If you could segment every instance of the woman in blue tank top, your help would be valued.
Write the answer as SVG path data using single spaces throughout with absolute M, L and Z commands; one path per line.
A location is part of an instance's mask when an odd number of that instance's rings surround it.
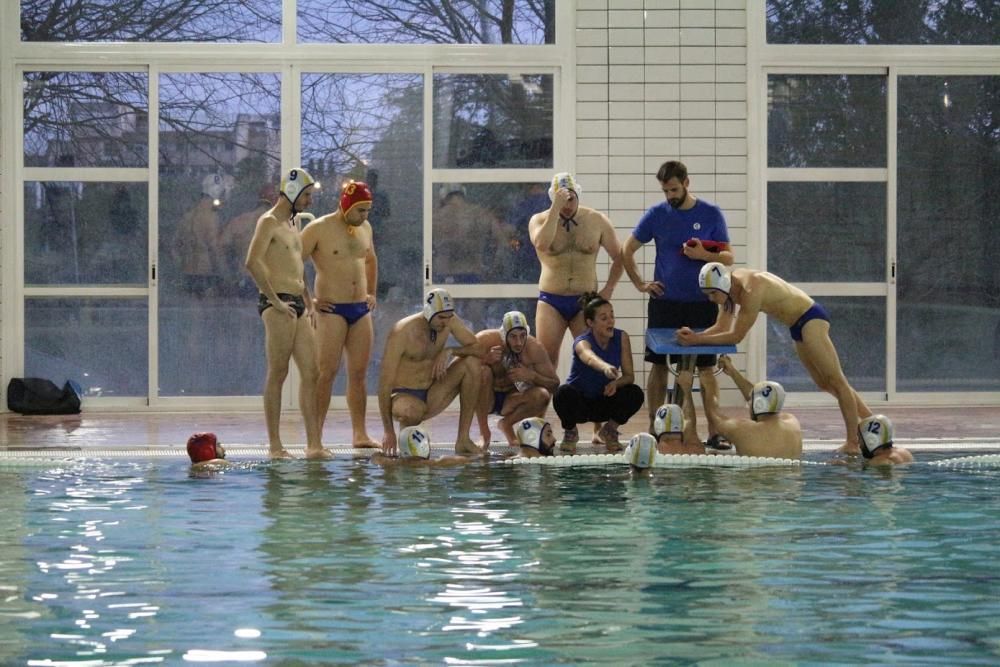
M 611 452 L 621 451 L 617 429 L 641 408 L 644 398 L 643 390 L 634 383 L 631 346 L 628 334 L 616 328 L 612 304 L 594 292 L 581 296 L 581 303 L 588 330 L 574 339 L 572 365 L 567 381 L 558 388 L 553 398 L 553 406 L 561 421 L 564 432 L 561 450 L 574 452 L 579 438 L 576 425 L 585 422 L 606 422 L 598 434 Z

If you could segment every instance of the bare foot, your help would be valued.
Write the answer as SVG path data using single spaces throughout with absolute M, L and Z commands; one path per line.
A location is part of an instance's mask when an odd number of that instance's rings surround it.
M 836 450 L 837 453 L 852 456 L 861 456 L 860 444 L 856 442 L 847 442 Z
M 329 460 L 334 458 L 334 453 L 325 448 L 306 448 L 306 459 L 313 460 Z
M 518 442 L 513 425 L 508 422 L 506 418 L 502 418 L 497 422 L 497 426 L 499 426 L 509 446 L 516 447 L 518 446 Z
M 467 437 L 458 440 L 455 445 L 455 450 L 456 454 L 466 456 L 481 456 L 483 453 L 483 449 L 478 446 Z
M 355 448 L 370 449 L 381 448 L 381 443 L 374 441 L 371 437 L 366 434 L 363 434 L 359 437 L 355 437 L 352 446 Z
M 283 448 L 277 449 L 271 449 L 269 452 L 269 457 L 273 460 L 290 460 L 295 458 L 292 454 L 282 447 Z

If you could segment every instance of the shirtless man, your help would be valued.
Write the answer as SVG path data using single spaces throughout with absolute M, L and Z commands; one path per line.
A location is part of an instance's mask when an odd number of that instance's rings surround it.
M 861 453 L 864 458 L 865 465 L 896 465 L 910 463 L 915 459 L 909 450 L 893 445 L 894 431 L 892 422 L 886 416 L 878 414 L 862 419 L 858 426 Z
M 366 378 L 374 337 L 371 312 L 375 308 L 377 281 L 377 260 L 373 244 L 372 229 L 367 219 L 372 206 L 373 194 L 366 183 L 351 181 L 342 188 L 338 210 L 309 224 L 302 232 L 302 259 L 311 258 L 316 269 L 314 288 L 318 318 L 319 377 L 316 391 L 317 413 L 321 428 L 329 409 L 332 388 L 342 357 L 346 351 L 348 374 L 346 397 L 352 425 L 352 443 L 355 448 L 374 448 L 379 446 L 366 432 L 367 383 Z
M 501 415 L 498 425 L 510 446 L 515 446 L 516 438 L 514 426 L 526 418 L 544 415 L 552 394 L 558 387 L 559 381 L 548 355 L 537 339 L 530 335 L 530 328 L 524 314 L 518 311 L 510 311 L 503 316 L 501 327 L 480 332 L 475 335 L 482 349 L 487 351 L 483 361 L 483 383 L 481 387 L 477 415 L 484 451 L 492 441 L 487 416 L 492 413 Z
M 699 334 L 686 327 L 677 330 L 677 340 L 684 345 L 706 344 L 711 345 L 739 343 L 748 333 L 761 312 L 777 319 L 789 327 L 798 357 L 818 388 L 835 395 L 842 414 L 847 434 L 846 442 L 839 451 L 853 455 L 861 452 L 857 432 L 858 417 L 868 417 L 872 413 L 844 376 L 836 350 L 829 336 L 830 322 L 827 312 L 802 290 L 767 272 L 739 268 L 730 273 L 722 263 L 712 262 L 701 268 L 698 285 L 709 298 L 724 311 L 737 313 L 730 326 L 720 325 L 723 318 Z
M 306 458 L 330 458 L 332 454 L 321 446 L 320 424 L 316 414 L 316 383 L 318 375 L 315 353 L 315 343 L 311 318 L 302 316 L 312 310 L 308 291 L 305 285 L 301 238 L 294 216 L 309 207 L 315 181 L 304 169 L 292 169 L 282 180 L 278 202 L 259 218 L 245 263 L 259 290 L 258 310 L 264 323 L 267 364 L 267 373 L 263 397 L 271 458 L 292 458 L 282 444 L 280 434 L 281 391 L 288 372 L 289 359 L 293 358 L 300 373 L 299 400 L 307 437 Z
M 397 441 L 394 419 L 403 427 L 416 425 L 437 415 L 449 405 L 457 394 L 460 398 L 460 412 L 455 449 L 457 454 L 480 455 L 484 452 L 471 441 L 470 432 L 480 390 L 482 353 L 475 336 L 455 315 L 452 298 L 446 290 L 438 288 L 430 291 L 426 296 L 422 312 L 405 317 L 394 325 L 387 338 L 381 365 L 378 393 L 379 408 L 384 430 L 383 453 L 388 456 L 396 455 Z M 454 336 L 461 347 L 445 348 L 449 336 Z
M 548 192 L 552 204 L 549 209 L 535 214 L 529 221 L 529 235 L 540 261 L 539 297 L 536 308 L 536 326 L 538 339 L 548 354 L 553 366 L 557 369 L 559 349 L 568 327 L 573 337 L 582 334 L 586 327 L 578 300 L 582 294 L 597 290 L 596 260 L 599 249 L 603 247 L 612 261 L 607 282 L 598 294 L 609 301 L 623 271 L 620 255 L 620 245 L 611 222 L 602 212 L 578 205 L 582 189 L 571 174 L 564 172 L 555 175 Z
M 694 410 L 693 401 L 690 394 L 685 392 L 683 397 L 684 407 L 673 404 L 664 404 L 655 411 L 653 422 L 653 435 L 656 439 L 656 450 L 663 454 L 705 454 L 705 447 L 698 436 L 694 419 Z
M 752 386 L 749 399 L 751 418 L 728 418 L 721 411 L 716 393 L 706 397 L 705 408 L 707 414 L 717 425 L 718 431 L 732 443 L 740 456 L 800 459 L 802 450 L 802 435 L 798 420 L 791 414 L 782 412 L 785 393 L 779 382 L 764 381 Z M 691 391 L 693 380 L 692 371 L 686 370 L 679 373 L 677 381 L 686 393 Z

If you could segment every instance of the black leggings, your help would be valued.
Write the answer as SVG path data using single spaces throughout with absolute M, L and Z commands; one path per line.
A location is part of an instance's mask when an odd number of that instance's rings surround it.
M 586 398 L 578 389 L 568 384 L 563 384 L 558 387 L 553 398 L 553 406 L 559 417 L 564 430 L 574 428 L 577 424 L 589 422 L 602 422 L 611 420 L 620 425 L 626 423 L 642 406 L 644 399 L 644 392 L 636 383 L 619 387 L 613 396 L 600 396 L 596 398 Z

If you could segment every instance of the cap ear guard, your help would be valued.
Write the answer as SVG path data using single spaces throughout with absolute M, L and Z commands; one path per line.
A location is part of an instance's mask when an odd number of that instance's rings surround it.
M 436 315 L 443 312 L 454 311 L 454 306 L 452 298 L 449 292 L 442 288 L 435 288 L 427 293 L 424 303 L 423 310 L 423 315 L 428 322 Z
M 630 440 L 625 452 L 625 458 L 632 466 L 645 469 L 653 467 L 655 463 L 656 453 L 656 439 L 648 433 L 639 433 Z
M 785 393 L 783 387 L 779 383 L 772 381 L 763 381 L 754 385 L 751 395 L 751 403 L 750 408 L 752 418 L 756 421 L 759 416 L 769 414 L 776 414 L 781 411 L 785 398 Z
M 418 426 L 409 426 L 401 430 L 398 439 L 398 448 L 400 456 L 404 458 L 411 458 L 430 459 L 430 440 L 429 436 L 423 429 Z
M 663 404 L 655 413 L 653 428 L 655 437 L 658 438 L 665 434 L 678 434 L 683 433 L 683 412 L 680 406 L 673 404 Z
M 514 329 L 521 328 L 525 330 L 527 335 L 530 335 L 530 328 L 526 316 L 519 311 L 509 311 L 503 315 L 501 326 L 501 333 L 504 344 L 507 345 L 507 338 L 510 332 Z
M 731 275 L 726 269 L 724 265 L 718 262 L 709 262 L 702 267 L 699 273 L 699 287 L 703 290 L 717 290 L 729 295 L 731 290 Z
M 555 192 L 559 189 L 564 188 L 574 192 L 579 200 L 582 193 L 582 188 L 571 173 L 567 172 L 561 172 L 554 175 L 548 190 L 548 194 L 550 201 L 554 201 Z
M 870 416 L 862 420 L 857 427 L 862 455 L 867 459 L 873 458 L 878 449 L 893 446 L 894 430 L 893 425 L 889 418 L 881 414 Z

